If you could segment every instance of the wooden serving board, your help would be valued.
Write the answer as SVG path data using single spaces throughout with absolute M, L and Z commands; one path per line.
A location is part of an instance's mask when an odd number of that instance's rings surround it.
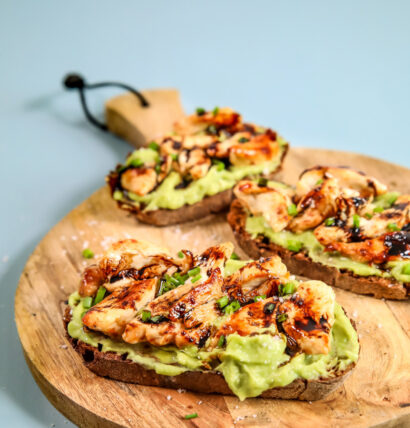
M 378 300 L 336 289 L 337 298 L 356 322 L 361 342 L 361 355 L 357 366 L 342 388 L 324 400 L 313 403 L 281 400 L 251 399 L 241 402 L 235 397 L 199 394 L 123 383 L 98 377 L 84 367 L 80 357 L 67 342 L 61 319 L 68 295 L 77 289 L 80 273 L 88 262 L 81 255 L 83 248 L 89 247 L 98 255 L 113 241 L 129 237 L 148 240 L 175 250 L 182 248 L 200 250 L 218 242 L 234 239 L 223 214 L 178 226 L 158 228 L 141 224 L 125 212 L 118 209 L 104 186 L 71 212 L 47 234 L 30 257 L 21 277 L 15 300 L 15 314 L 18 331 L 27 362 L 39 386 L 54 406 L 75 423 L 81 426 L 102 427 L 110 426 L 167 427 L 193 426 L 204 427 L 253 426 L 321 427 L 410 426 L 410 303 Z M 304 168 L 318 164 L 348 165 L 365 171 L 377 177 L 393 188 L 410 193 L 410 170 L 372 158 L 351 153 L 323 150 L 292 148 L 285 162 L 282 179 L 293 183 Z M 198 412 L 198 418 L 185 422 L 183 415 Z

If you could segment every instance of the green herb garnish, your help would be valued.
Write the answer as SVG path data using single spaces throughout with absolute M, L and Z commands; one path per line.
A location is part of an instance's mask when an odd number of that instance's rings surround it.
M 218 305 L 221 309 L 225 307 L 229 302 L 229 300 L 228 296 L 223 296 L 217 300 L 217 303 Z
M 230 259 L 235 260 L 240 260 L 240 257 L 234 252 L 233 252 L 230 258 Z
M 132 167 L 136 167 L 138 168 L 144 165 L 144 163 L 141 159 L 135 158 L 137 159 L 133 159 L 130 163 L 130 164 Z
M 280 323 L 284 322 L 287 318 L 288 317 L 286 313 L 283 313 L 277 316 L 277 322 L 281 322 Z
M 143 310 L 141 316 L 142 321 L 145 322 L 149 321 L 151 318 L 151 312 L 147 310 Z
M 199 107 L 197 108 L 196 109 L 196 114 L 199 116 L 201 116 L 205 114 L 206 112 L 207 111 L 203 108 Z
M 335 219 L 334 217 L 330 217 L 325 220 L 325 225 L 328 226 L 333 226 L 335 223 Z
M 238 142 L 241 143 L 245 143 L 250 141 L 249 139 L 245 137 L 240 137 L 242 138 L 239 138 Z
M 84 308 L 87 309 L 91 308 L 93 302 L 93 298 L 90 296 L 88 296 L 84 298 L 82 302 Z
M 259 295 L 255 297 L 254 296 L 254 301 L 256 302 L 261 301 L 265 299 L 266 299 L 266 295 Z
M 353 227 L 356 228 L 356 229 L 360 227 L 360 216 L 358 214 L 354 214 L 353 217 Z
M 401 230 L 397 225 L 396 223 L 390 223 L 387 225 L 387 229 L 390 231 L 399 231 Z
M 221 335 L 218 341 L 217 346 L 219 348 L 223 347 L 223 346 L 225 342 L 225 336 L 223 335 Z
M 200 273 L 200 267 L 198 266 L 188 271 L 188 275 L 191 277 L 193 277 Z
M 258 186 L 261 187 L 266 187 L 268 183 L 268 179 L 264 177 L 260 177 L 258 181 Z
M 315 184 L 315 186 L 317 186 L 323 183 L 324 180 L 323 179 L 319 179 Z
M 122 200 L 123 196 L 123 195 L 122 191 L 118 190 L 115 190 L 113 194 L 113 196 L 114 200 L 118 200 L 116 201 Z
M 102 301 L 104 299 L 106 292 L 107 291 L 105 287 L 101 286 L 98 289 L 98 290 L 94 299 L 93 305 L 95 305 Z
M 173 161 L 177 161 L 178 159 L 178 154 L 174 153 L 170 154 L 170 155 Z
M 280 284 L 279 287 L 279 295 L 283 296 L 286 295 L 293 294 L 296 290 L 296 283 L 291 281 L 284 284 Z
M 230 304 L 225 307 L 224 312 L 226 314 L 231 314 L 235 312 L 239 309 L 240 309 L 240 303 L 237 301 L 235 300 L 230 303 Z
M 178 257 L 182 259 L 183 257 L 184 259 L 184 253 L 181 251 L 179 251 L 177 255 L 178 255 Z
M 195 277 L 191 278 L 191 282 L 194 283 L 201 279 L 201 274 L 196 275 Z
M 384 208 L 380 206 L 376 207 L 373 209 L 374 214 L 375 213 L 380 213 L 384 211 Z
M 213 159 L 212 162 L 217 168 L 218 171 L 221 171 L 225 169 L 225 165 L 224 162 L 221 161 L 217 159 Z
M 82 251 L 82 256 L 87 259 L 90 259 L 94 257 L 94 253 L 91 249 L 87 248 Z
M 191 413 L 193 414 L 188 414 L 184 416 L 184 419 L 189 420 L 189 419 L 193 419 L 198 417 L 198 414 L 196 413 Z
M 289 215 L 292 216 L 296 216 L 298 212 L 297 207 L 294 203 L 293 203 L 289 205 L 287 210 Z
M 148 148 L 149 148 L 155 151 L 159 151 L 160 147 L 160 146 L 157 142 L 153 141 L 151 141 L 148 146 Z
M 368 219 L 370 220 L 373 216 L 371 216 L 373 215 L 369 213 L 365 213 L 364 216 Z
M 215 117 L 219 112 L 219 107 L 215 107 L 212 112 Z

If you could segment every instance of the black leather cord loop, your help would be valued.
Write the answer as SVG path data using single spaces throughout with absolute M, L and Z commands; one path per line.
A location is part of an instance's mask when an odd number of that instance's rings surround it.
M 95 89 L 103 87 L 112 86 L 120 87 L 134 94 L 138 98 L 141 103 L 141 107 L 149 107 L 149 104 L 145 97 L 138 91 L 128 85 L 117 82 L 104 82 L 92 84 L 88 84 L 81 75 L 72 73 L 74 74 L 69 74 L 64 78 L 63 83 L 64 87 L 68 89 L 74 89 L 78 90 L 82 107 L 85 115 L 88 120 L 95 126 L 102 130 L 107 131 L 108 129 L 107 125 L 101 122 L 94 117 L 89 110 L 86 102 L 85 91 L 87 89 Z

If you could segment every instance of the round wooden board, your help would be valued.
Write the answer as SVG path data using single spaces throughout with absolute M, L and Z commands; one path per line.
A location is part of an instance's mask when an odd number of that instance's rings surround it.
M 172 250 L 183 248 L 201 250 L 214 243 L 234 239 L 223 214 L 178 226 L 159 228 L 140 224 L 125 212 L 117 209 L 105 186 L 71 212 L 47 234 L 30 257 L 21 277 L 15 300 L 15 314 L 18 331 L 27 362 L 37 382 L 51 403 L 73 422 L 81 426 L 105 426 L 174 427 L 183 425 L 204 427 L 249 426 L 329 427 L 350 426 L 410 426 L 410 323 L 409 302 L 397 302 L 378 300 L 336 289 L 337 298 L 356 322 L 362 347 L 359 363 L 342 388 L 324 400 L 312 403 L 280 400 L 251 399 L 241 402 L 235 397 L 198 394 L 122 383 L 98 377 L 84 367 L 80 357 L 66 341 L 62 320 L 62 315 L 68 295 L 77 289 L 80 273 L 86 264 L 81 254 L 83 248 L 89 247 L 99 254 L 113 241 L 129 237 L 148 240 L 168 247 Z M 375 176 L 393 188 L 410 193 L 410 170 L 362 155 L 335 151 L 300 148 L 292 148 L 285 162 L 281 179 L 294 183 L 303 169 L 316 164 L 349 165 Z M 188 421 L 183 420 L 183 416 L 197 411 L 199 418 Z

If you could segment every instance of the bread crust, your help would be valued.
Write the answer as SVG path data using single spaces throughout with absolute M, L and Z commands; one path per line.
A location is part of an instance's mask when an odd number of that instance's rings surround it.
M 71 317 L 70 307 L 67 307 L 63 319 L 67 338 L 74 349 L 82 358 L 84 365 L 97 375 L 115 380 L 149 386 L 188 390 L 201 393 L 234 395 L 221 373 L 214 371 L 203 372 L 199 371 L 188 371 L 176 376 L 169 376 L 157 374 L 154 370 L 146 369 L 141 365 L 126 358 L 126 355 L 120 355 L 114 352 L 101 352 L 96 348 L 81 341 L 70 337 L 67 331 L 67 327 Z M 276 387 L 263 392 L 260 397 L 265 398 L 288 399 L 294 399 L 308 401 L 314 401 L 324 398 L 341 386 L 350 374 L 356 364 L 352 363 L 346 369 L 332 377 L 314 380 L 297 379 L 285 387 Z
M 392 278 L 383 278 L 375 276 L 359 276 L 348 270 L 343 270 L 312 261 L 306 254 L 301 252 L 295 253 L 271 242 L 266 242 L 262 237 L 252 238 L 245 228 L 247 214 L 240 201 L 236 199 L 232 202 L 228 216 L 228 221 L 239 245 L 251 258 L 255 259 L 275 254 L 280 256 L 290 272 L 294 274 L 323 281 L 330 285 L 354 292 L 358 294 L 371 295 L 377 298 L 382 298 L 398 300 L 404 300 L 409 298 L 409 289 L 402 283 Z
M 146 211 L 142 211 L 135 207 L 121 201 L 116 201 L 119 207 L 130 212 L 137 217 L 139 221 L 156 226 L 166 226 L 196 220 L 202 218 L 211 214 L 220 212 L 228 209 L 233 199 L 233 189 L 226 190 L 211 196 L 207 196 L 200 201 L 192 205 L 185 205 L 178 209 L 162 209 Z M 282 168 L 283 162 L 288 151 L 289 145 L 285 145 L 282 151 L 279 165 L 277 169 L 269 175 L 268 179 L 273 179 Z M 107 178 L 107 182 L 113 195 L 117 181 L 116 173 L 111 173 Z

